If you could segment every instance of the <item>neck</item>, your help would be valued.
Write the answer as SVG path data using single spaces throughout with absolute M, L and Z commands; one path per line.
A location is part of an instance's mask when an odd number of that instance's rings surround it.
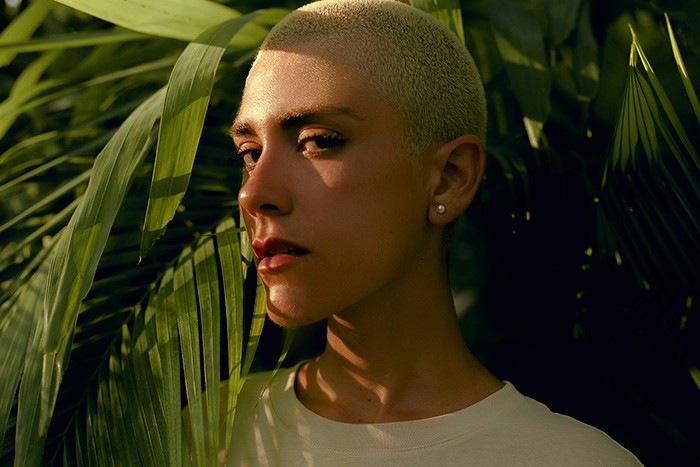
M 302 403 L 320 415 L 336 420 L 354 423 L 372 423 L 426 418 L 456 411 L 482 399 L 502 386 L 501 382 L 487 372 L 469 352 L 462 339 L 446 280 L 437 280 L 438 275 L 433 275 L 435 284 L 400 289 L 421 291 L 420 294 L 385 294 L 369 306 L 332 316 L 328 321 L 326 350 L 322 355 L 302 368 L 297 379 L 297 394 Z

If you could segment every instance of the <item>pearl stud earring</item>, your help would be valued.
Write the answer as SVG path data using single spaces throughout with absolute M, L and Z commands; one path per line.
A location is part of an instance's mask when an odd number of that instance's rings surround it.
M 446 212 L 446 208 L 444 204 L 438 204 L 436 207 L 436 212 L 441 215 L 445 213 Z

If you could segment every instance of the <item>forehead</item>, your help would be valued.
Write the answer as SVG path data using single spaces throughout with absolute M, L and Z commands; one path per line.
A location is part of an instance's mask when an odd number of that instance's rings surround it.
M 259 55 L 247 78 L 239 111 L 236 121 L 255 121 L 278 116 L 331 108 L 344 108 L 359 114 L 371 114 L 387 106 L 386 99 L 376 92 L 362 74 L 348 66 L 315 54 L 298 51 L 265 50 Z M 381 105 L 377 105 L 378 101 L 386 101 Z

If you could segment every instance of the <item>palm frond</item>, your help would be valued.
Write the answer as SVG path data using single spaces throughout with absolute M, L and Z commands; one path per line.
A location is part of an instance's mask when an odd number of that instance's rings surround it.
M 48 38 L 33 38 L 29 40 L 14 42 L 0 42 L 0 52 L 11 54 L 35 52 L 42 52 L 56 50 L 63 50 L 72 48 L 87 47 L 105 44 L 120 43 L 145 39 L 150 36 L 140 33 L 126 30 L 119 28 L 106 30 L 83 32 L 74 32 L 62 34 L 55 34 Z
M 138 306 L 133 315 L 133 324 L 122 326 L 121 345 L 113 347 L 109 357 L 109 368 L 98 376 L 97 395 L 87 399 L 86 415 L 75 419 L 73 429 L 77 433 L 86 432 L 87 440 L 66 448 L 77 458 L 82 454 L 86 463 L 95 458 L 98 462 L 116 463 L 148 463 L 178 465 L 186 459 L 196 465 L 211 465 L 218 458 L 220 444 L 226 452 L 230 447 L 230 429 L 220 431 L 229 435 L 223 443 L 219 441 L 220 426 L 232 426 L 237 396 L 250 365 L 242 365 L 243 326 L 242 322 L 243 300 L 242 286 L 244 260 L 238 239 L 241 231 L 230 218 L 226 218 L 216 227 L 214 235 L 202 237 L 193 249 L 185 248 L 175 265 L 166 270 L 156 291 L 150 293 L 145 310 Z M 222 336 L 228 336 L 226 348 L 229 372 L 228 393 L 222 398 L 219 392 L 221 356 L 219 350 Z M 259 339 L 260 325 L 254 323 L 248 342 L 247 355 L 253 356 Z M 224 279 L 238 276 L 236 285 L 227 284 L 229 299 L 220 297 Z M 264 294 L 258 297 L 256 308 L 264 311 Z M 111 446 L 122 446 L 127 438 L 129 446 L 116 451 Z M 181 394 L 181 371 L 185 382 L 185 395 Z M 181 399 L 186 401 L 187 411 L 181 414 Z M 226 318 L 219 327 L 222 308 Z
M 699 124 L 700 124 L 700 103 L 694 89 L 679 48 L 667 13 L 665 17 L 668 32 L 675 60 L 677 64 L 682 81 L 692 107 Z
M 202 129 L 217 68 L 227 45 L 240 29 L 260 13 L 253 13 L 225 22 L 202 34 L 182 52 L 171 74 L 166 95 L 150 194 L 141 246 L 142 257 L 147 250 L 164 231 L 168 222 L 172 219 L 185 193 L 189 180 Z
M 117 26 L 111 27 L 60 6 L 47 16 L 51 1 L 35 0 L 0 36 L 0 65 L 6 64 L 0 86 L 7 99 L 0 104 L 0 210 L 0 352 L 7 356 L 0 371 L 0 463 L 27 464 L 149 465 L 210 464 L 236 447 L 232 434 L 238 392 L 253 361 L 266 319 L 263 287 L 247 274 L 251 260 L 249 241 L 230 214 L 237 209 L 235 198 L 241 175 L 225 161 L 231 144 L 226 135 L 249 62 L 266 32 L 287 10 L 270 9 L 247 14 L 208 0 L 58 0 Z M 600 143 L 584 146 L 608 130 L 588 136 L 588 107 L 598 91 L 598 48 L 592 27 L 589 0 L 528 2 L 496 0 L 464 4 L 465 16 L 455 0 L 414 0 L 412 4 L 431 12 L 467 42 L 481 70 L 489 103 L 492 165 L 478 204 L 487 219 L 506 218 L 499 227 L 532 217 L 531 233 L 546 220 L 541 198 L 554 186 L 548 164 L 579 170 L 572 184 L 582 182 L 591 193 L 599 186 Z M 635 277 L 636 290 L 665 304 L 683 302 L 682 314 L 697 303 L 698 255 L 698 159 L 691 128 L 683 128 L 635 38 L 627 87 L 598 203 L 598 224 L 584 227 L 599 234 L 599 251 Z M 669 35 L 690 107 L 700 122 L 700 106 L 670 26 Z M 697 366 L 679 344 L 673 349 L 697 385 Z M 128 124 L 118 127 L 131 113 L 143 115 L 131 128 L 138 136 L 126 136 Z M 245 13 L 260 6 L 251 0 L 236 3 Z M 551 245 L 521 244 L 529 249 L 560 249 Z M 157 148 L 153 125 L 162 112 Z M 291 343 L 291 332 L 282 346 L 281 362 Z M 72 32 L 86 24 L 98 30 Z
M 215 26 L 220 23 L 241 16 L 237 11 L 220 4 L 205 0 L 175 0 L 164 4 L 156 0 L 58 0 L 58 2 L 79 10 L 90 15 L 131 30 L 154 36 L 173 38 L 188 41 L 193 41 L 203 32 Z
M 92 176 L 80 205 L 60 237 L 52 253 L 27 286 L 34 293 L 22 295 L 39 295 L 30 304 L 36 309 L 44 309 L 42 314 L 35 313 L 38 325 L 28 349 L 23 371 L 18 406 L 16 445 L 16 462 L 29 465 L 35 464 L 42 451 L 60 383 L 67 362 L 80 303 L 89 289 L 110 229 L 136 169 L 142 162 L 152 142 L 151 129 L 159 114 L 165 92 L 159 92 L 139 107 L 113 137 L 98 158 Z M 3 333 L 0 337 L 0 348 L 10 352 L 12 341 L 9 334 Z M 25 305 L 21 302 L 9 311 L 9 315 L 26 313 Z M 3 366 L 1 379 L 11 381 Z M 6 414 L 0 414 L 0 419 L 6 418 Z
M 0 33 L 0 46 L 4 46 L 9 43 L 21 42 L 25 41 L 31 37 L 44 20 L 46 16 L 53 8 L 54 4 L 51 0 L 36 0 L 29 5 L 11 24 Z M 17 50 L 0 49 L 0 68 L 10 63 L 16 55 Z
M 191 226 L 210 223 L 232 209 L 236 182 L 223 178 L 221 169 L 204 179 L 192 165 L 219 63 L 229 49 L 234 51 L 233 71 L 250 57 L 249 48 L 263 40 L 267 25 L 280 19 L 285 10 L 268 10 L 243 16 L 234 10 L 205 1 L 194 22 L 181 16 L 192 4 L 161 6 L 126 1 L 133 7 L 150 9 L 149 17 L 128 15 L 125 25 L 143 32 L 131 33 L 117 29 L 64 35 L 52 44 L 42 39 L 0 44 L 6 54 L 46 50 L 15 81 L 10 98 L 0 105 L 3 132 L 22 123 L 17 118 L 60 101 L 72 103 L 68 129 L 45 133 L 34 146 L 20 139 L 0 157 L 7 170 L 2 190 L 19 194 L 32 185 L 45 183 L 49 196 L 26 195 L 25 208 L 4 220 L 4 230 L 14 238 L 0 252 L 4 272 L 23 270 L 12 282 L 3 284 L 5 294 L 0 307 L 0 348 L 19 347 L 0 375 L 3 382 L 0 427 L 3 436 L 17 464 L 37 465 L 43 460 L 113 464 L 117 463 L 178 464 L 186 457 L 205 465 L 218 458 L 220 424 L 226 427 L 224 446 L 229 450 L 237 390 L 251 365 L 264 320 L 264 305 L 258 304 L 243 364 L 243 277 L 239 240 L 240 230 L 230 218 L 220 223 L 214 236 L 203 235 L 190 249 L 181 250 L 195 232 Z M 163 112 L 156 171 L 163 169 L 164 151 L 185 141 L 193 194 L 182 203 L 183 188 L 168 217 L 186 225 L 172 227 L 166 239 L 138 269 L 133 269 L 133 245 L 139 245 L 134 213 L 147 207 L 126 194 L 135 178 L 143 191 L 144 163 L 155 140 L 151 128 Z M 168 20 L 155 30 L 139 20 L 174 19 L 188 20 L 193 40 L 170 75 L 168 87 L 148 97 L 153 88 L 171 69 L 181 45 L 148 34 L 180 37 L 184 30 Z M 119 117 L 139 105 L 96 158 L 90 153 L 102 137 L 96 130 L 104 122 Z M 124 9 L 115 9 L 113 2 L 87 2 L 84 9 L 97 8 L 104 19 L 119 22 Z M 57 65 L 68 48 L 92 47 L 76 65 L 67 70 Z M 235 390 L 223 399 L 219 422 L 220 366 L 226 362 Z M 188 444 L 183 443 L 182 400 L 198 415 L 187 420 L 187 431 L 199 434 Z M 61 384 L 66 371 L 74 373 L 85 364 L 83 385 Z M 52 172 L 75 173 L 61 189 L 50 188 Z M 35 123 L 60 127 L 63 116 L 48 114 Z M 117 447 L 138 436 L 146 443 L 121 452 Z M 223 335 L 229 343 L 227 351 L 219 355 Z M 117 300 L 106 300 L 113 292 L 122 294 Z M 143 277 L 144 283 L 134 286 L 133 278 Z M 71 151 L 60 150 L 61 145 L 75 148 Z M 180 378 L 186 382 L 181 395 Z M 172 266 L 173 253 L 180 259 Z M 222 309 L 227 319 L 219 322 Z M 202 24 L 213 25 L 209 33 Z M 260 24 L 249 24 L 257 16 Z M 77 362 L 68 361 L 73 352 Z
M 696 181 L 700 178 L 700 156 L 690 140 L 671 102 L 632 30 L 628 79 L 623 102 L 615 128 L 610 156 L 603 175 L 598 217 L 598 241 L 602 252 L 610 257 L 620 267 L 624 267 L 635 277 L 638 290 L 677 304 L 691 303 L 700 291 L 700 269 L 696 260 L 700 255 L 700 221 L 696 206 L 700 205 L 700 190 Z M 686 363 L 690 376 L 694 376 L 696 371 L 689 358 L 679 346 L 676 350 L 680 359 Z M 683 79 L 691 101 L 694 94 L 690 80 Z M 673 45 L 681 74 L 683 69 L 679 50 Z M 665 321 L 681 320 L 681 316 L 666 316 Z M 678 306 L 676 310 L 683 312 L 684 307 Z

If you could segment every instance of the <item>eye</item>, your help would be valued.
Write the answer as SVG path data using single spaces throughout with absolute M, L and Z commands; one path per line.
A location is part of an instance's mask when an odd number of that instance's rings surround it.
M 262 150 L 260 148 L 247 146 L 248 145 L 243 145 L 237 149 L 236 153 L 237 157 L 241 158 L 243 162 L 245 169 L 249 171 L 254 168 L 261 155 Z
M 315 156 L 331 150 L 339 148 L 346 143 L 346 138 L 335 132 L 323 131 L 325 132 L 311 132 L 308 134 L 301 133 L 299 140 L 299 151 L 310 156 Z

